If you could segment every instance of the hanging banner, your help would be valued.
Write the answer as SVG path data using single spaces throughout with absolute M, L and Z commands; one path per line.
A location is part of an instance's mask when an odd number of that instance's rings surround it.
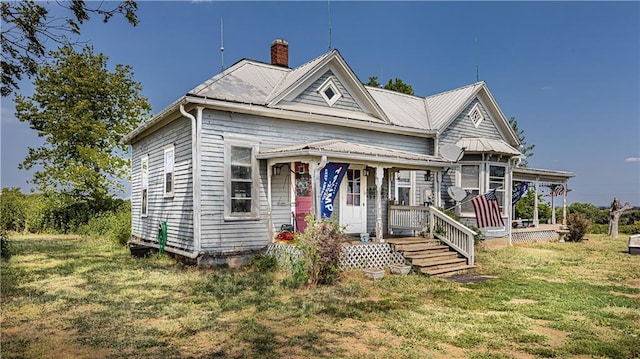
M 341 182 L 346 172 L 347 172 L 348 164 L 340 163 L 327 163 L 320 173 L 320 214 L 322 219 L 330 218 L 333 211 L 333 203 L 336 195 L 339 190 Z
M 519 182 L 521 183 L 514 184 L 512 190 L 512 204 L 514 204 L 520 200 L 523 195 L 527 192 L 529 185 L 529 183 L 525 182 Z

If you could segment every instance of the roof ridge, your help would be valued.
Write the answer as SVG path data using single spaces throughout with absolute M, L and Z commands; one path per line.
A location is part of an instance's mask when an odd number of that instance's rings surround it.
M 410 98 L 420 99 L 421 100 L 425 99 L 425 97 L 423 97 L 416 95 L 412 95 L 392 90 L 382 88 L 373 86 L 363 85 L 367 89 L 372 89 L 380 91 Z
M 438 93 L 425 97 L 425 99 L 427 99 L 442 95 L 453 92 L 457 91 L 471 87 L 482 84 L 482 85 L 486 85 L 486 82 L 484 81 L 480 81 L 471 84 L 462 86 L 457 88 L 442 92 Z

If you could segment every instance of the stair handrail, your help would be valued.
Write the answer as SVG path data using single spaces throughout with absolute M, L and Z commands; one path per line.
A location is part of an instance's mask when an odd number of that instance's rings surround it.
M 475 257 L 475 232 L 461 223 L 455 220 L 433 206 L 429 206 L 429 230 L 432 238 L 437 238 L 449 246 L 462 255 L 467 258 L 467 265 L 474 265 Z

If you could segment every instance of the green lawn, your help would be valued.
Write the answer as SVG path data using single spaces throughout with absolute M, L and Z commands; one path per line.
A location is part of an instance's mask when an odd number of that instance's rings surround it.
M 479 358 L 596 357 L 629 358 L 640 357 L 640 257 L 626 254 L 626 235 L 614 240 L 592 234 L 586 242 L 541 244 L 478 252 L 476 273 L 495 278 L 481 283 L 465 284 L 413 274 L 404 277 L 388 275 L 378 282 L 367 281 L 359 271 L 347 272 L 336 286 L 291 289 L 284 284 L 286 273 L 249 268 L 242 270 L 201 270 L 180 265 L 168 257 L 140 259 L 130 257 L 127 250 L 104 241 L 69 238 L 13 238 L 11 242 L 13 257 L 1 263 L 1 358 L 94 358 L 105 357 L 166 358 L 170 357 L 245 358 L 327 357 L 370 358 Z

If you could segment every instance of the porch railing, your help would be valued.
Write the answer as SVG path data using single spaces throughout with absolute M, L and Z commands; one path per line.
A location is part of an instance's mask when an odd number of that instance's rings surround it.
M 390 230 L 396 229 L 403 230 L 410 230 L 421 231 L 428 227 L 429 213 L 429 207 L 417 206 L 389 205 L 388 212 L 388 226 Z
M 448 216 L 434 207 L 429 207 L 429 228 L 432 237 L 436 237 L 462 255 L 467 258 L 468 265 L 474 265 L 475 255 L 474 238 L 475 234 L 472 230 Z

